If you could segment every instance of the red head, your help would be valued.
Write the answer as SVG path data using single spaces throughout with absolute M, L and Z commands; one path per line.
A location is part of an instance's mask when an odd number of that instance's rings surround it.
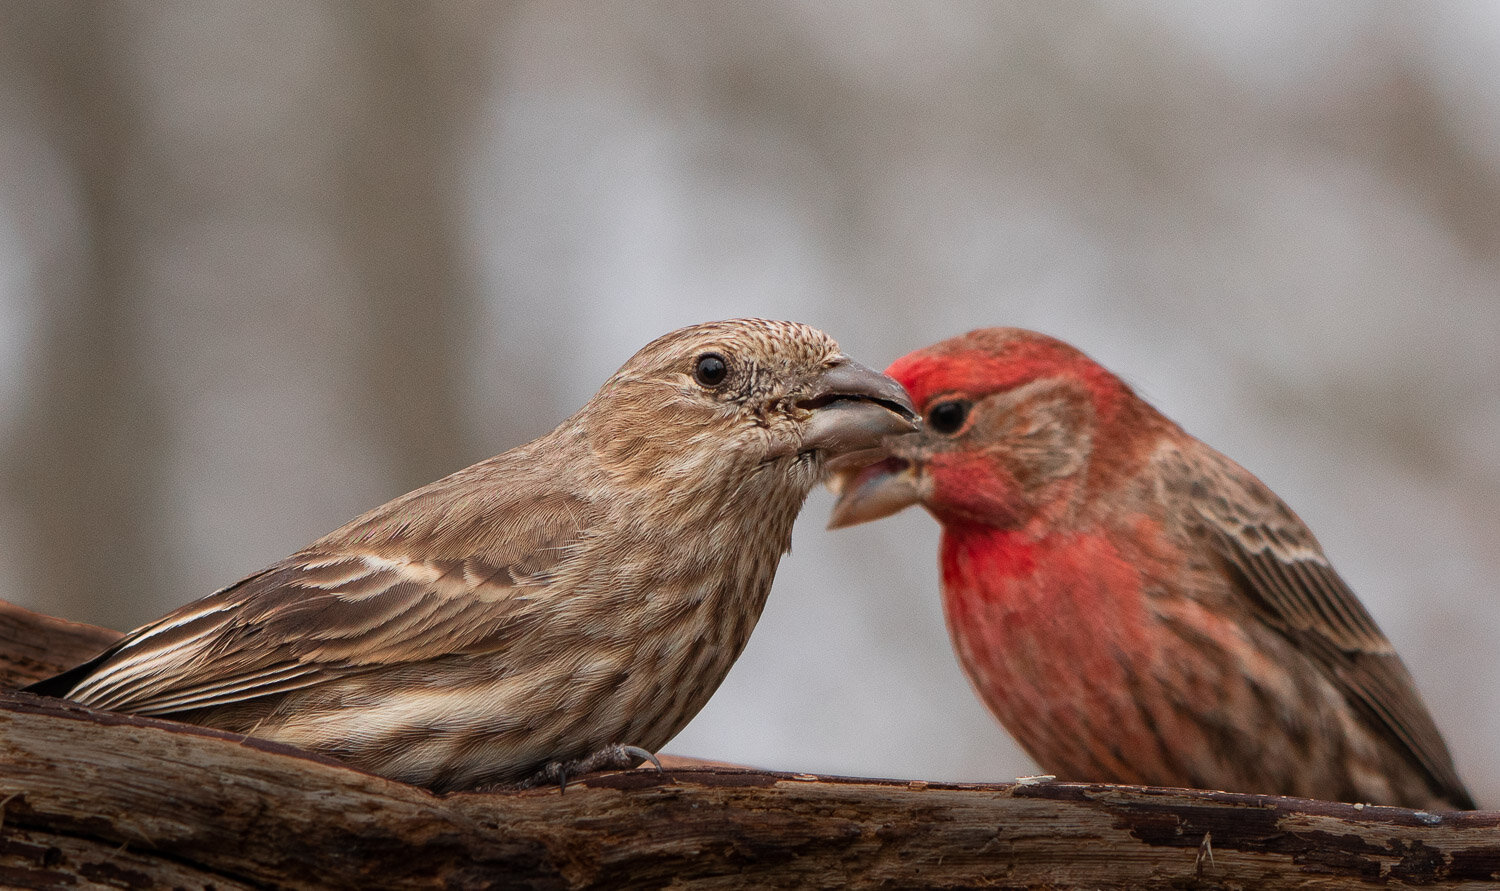
M 1138 455 L 1132 445 L 1169 423 L 1137 397 L 1120 379 L 1068 344 L 1039 333 L 1013 328 L 987 328 L 956 337 L 898 359 L 886 371 L 906 388 L 925 423 L 921 432 L 886 440 L 884 460 L 860 470 L 842 472 L 842 493 L 831 525 L 844 526 L 885 516 L 918 501 L 945 524 L 972 523 L 1015 529 L 1039 520 L 1052 526 L 1067 522 L 1071 509 L 1090 486 Z

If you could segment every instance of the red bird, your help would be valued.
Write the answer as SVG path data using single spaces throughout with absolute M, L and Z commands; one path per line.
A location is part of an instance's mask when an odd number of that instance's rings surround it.
M 942 525 L 940 561 L 946 621 L 960 661 L 982 700 L 1044 770 L 1070 780 L 1193 787 L 1431 808 L 1474 808 L 1441 736 L 1389 641 L 1328 561 L 1310 530 L 1263 482 L 1159 413 L 1114 375 L 1066 343 L 1033 332 L 997 327 L 972 332 L 900 358 L 886 372 L 905 386 L 926 423 L 918 433 L 888 437 L 872 463 L 844 470 L 835 484 L 842 492 L 830 525 L 835 528 L 873 520 L 920 502 Z

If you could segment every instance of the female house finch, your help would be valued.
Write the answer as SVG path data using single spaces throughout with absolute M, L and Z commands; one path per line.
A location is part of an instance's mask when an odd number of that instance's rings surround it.
M 443 791 L 487 784 L 552 780 L 595 768 L 633 766 L 673 737 L 705 704 L 738 656 L 759 616 L 800 507 L 829 456 L 872 446 L 885 434 L 914 429 L 914 414 L 899 384 L 846 358 L 829 336 L 797 323 L 738 319 L 686 328 L 658 338 L 631 358 L 578 413 L 547 435 L 377 507 L 271 567 L 131 633 L 93 660 L 27 689 L 96 707 L 176 719 L 300 746 L 382 775 Z
M 831 526 L 848 526 L 921 503 L 942 525 L 940 564 L 946 621 L 960 661 L 982 700 L 1044 770 L 1067 779 L 1194 787 L 1424 807 L 1474 807 L 1438 731 L 1392 646 L 1329 563 L 1309 529 L 1262 481 L 1163 417 L 1115 376 L 1063 342 L 1033 332 L 998 328 L 972 332 L 898 359 L 887 371 L 907 388 L 926 421 L 921 433 L 889 437 L 867 466 L 842 471 Z

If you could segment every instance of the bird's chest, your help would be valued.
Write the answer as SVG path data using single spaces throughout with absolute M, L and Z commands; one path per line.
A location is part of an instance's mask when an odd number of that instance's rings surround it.
M 1105 535 L 1060 533 L 1037 539 L 1020 532 L 987 529 L 945 533 L 942 550 L 943 600 L 949 630 L 963 666 L 988 706 L 1007 724 L 1050 720 L 1062 708 L 1107 708 L 1106 698 L 1148 672 L 1154 654 L 1140 572 Z

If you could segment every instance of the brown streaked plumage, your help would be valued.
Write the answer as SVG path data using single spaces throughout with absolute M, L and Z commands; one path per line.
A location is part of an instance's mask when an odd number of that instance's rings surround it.
M 983 701 L 1044 769 L 1065 779 L 1197 787 L 1421 807 L 1472 808 L 1474 804 L 1406 669 L 1365 608 L 1333 569 L 1309 528 L 1258 478 L 1166 419 L 1112 374 L 1069 345 L 1034 332 L 998 327 L 975 331 L 903 357 L 886 370 L 908 390 L 927 420 L 921 432 L 890 437 L 875 453 L 848 456 L 832 526 L 866 522 L 919 502 L 942 524 L 941 563 L 945 615 L 960 660 Z
M 135 631 L 89 662 L 28 689 L 97 707 L 176 719 L 299 745 L 382 775 L 443 790 L 558 777 L 598 766 L 626 766 L 663 745 L 705 704 L 743 648 L 758 618 L 802 502 L 830 456 L 870 446 L 885 434 L 914 427 L 906 395 L 894 382 L 849 360 L 826 334 L 789 321 L 737 320 L 693 326 L 662 336 L 631 358 L 576 415 L 542 438 L 465 469 L 378 507 L 255 575 Z

